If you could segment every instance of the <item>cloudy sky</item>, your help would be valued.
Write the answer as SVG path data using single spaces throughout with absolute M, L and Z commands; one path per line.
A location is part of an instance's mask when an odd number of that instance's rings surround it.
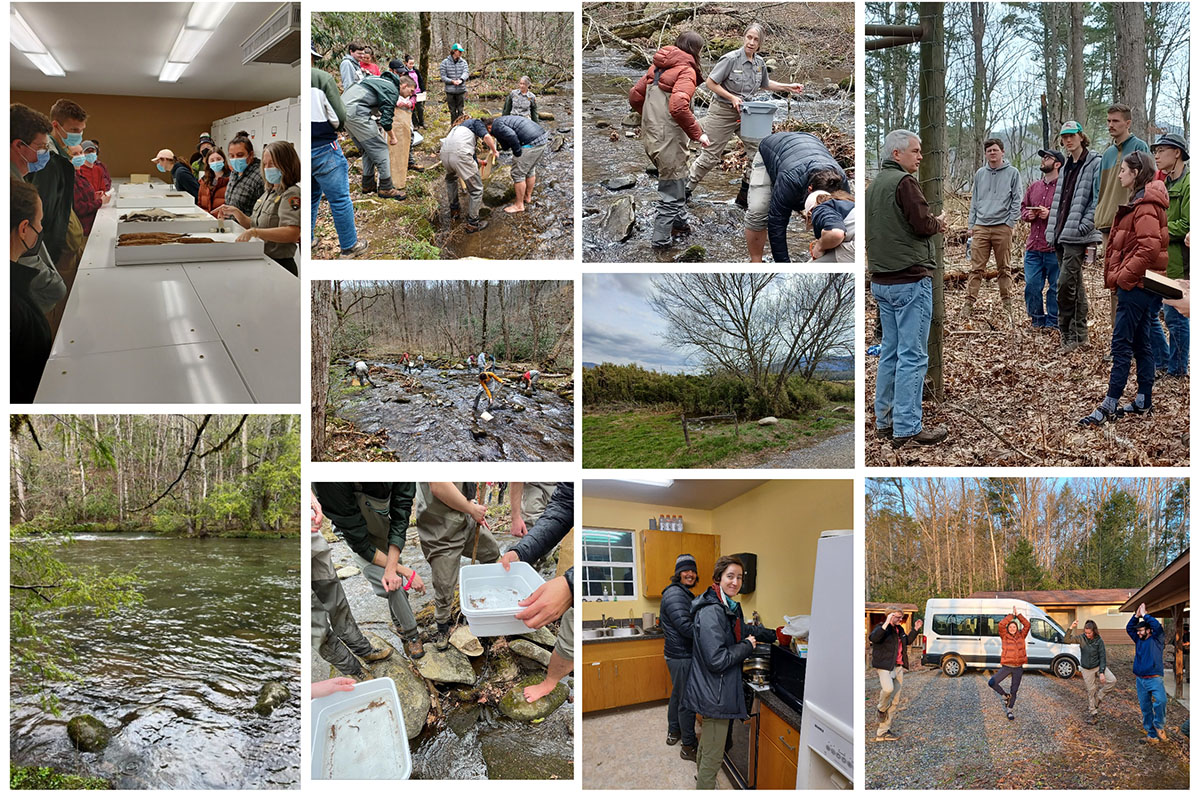
M 666 324 L 651 308 L 647 300 L 652 291 L 651 274 L 618 273 L 614 274 L 598 274 L 584 273 L 583 278 L 583 361 L 592 363 L 637 364 L 647 369 L 673 373 L 698 371 L 699 365 L 690 361 L 685 354 L 668 347 L 664 342 Z

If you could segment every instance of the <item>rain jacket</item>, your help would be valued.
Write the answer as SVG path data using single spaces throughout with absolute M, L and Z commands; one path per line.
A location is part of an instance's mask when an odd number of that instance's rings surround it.
M 1189 278 L 1189 249 L 1183 242 L 1190 229 L 1190 165 L 1185 164 L 1184 170 L 1179 179 L 1166 184 L 1169 198 L 1168 221 L 1168 231 L 1170 238 L 1167 275 L 1173 279 Z M 1160 170 L 1159 177 L 1164 177 Z
M 558 482 L 545 509 L 532 528 L 518 542 L 512 549 L 516 551 L 521 561 L 531 564 L 547 554 L 572 530 L 574 523 L 574 484 L 570 482 Z M 573 592 L 573 566 L 563 573 Z
M 1013 615 L 1009 614 L 1000 622 L 1000 635 L 1002 647 L 1001 660 L 1001 666 L 1018 667 L 1023 667 L 1027 660 L 1026 645 L 1026 637 L 1031 627 L 1029 621 L 1022 614 Z M 1019 629 L 1015 635 L 1009 633 L 1008 625 L 1015 620 L 1019 622 Z
M 907 670 L 909 666 L 908 646 L 914 642 L 918 634 L 914 631 L 905 634 L 903 626 L 885 626 L 881 623 L 874 628 L 868 636 L 872 646 L 871 660 L 872 668 L 890 671 L 895 668 L 898 647 L 902 642 L 902 666 Z
M 403 551 L 406 541 L 406 534 L 416 489 L 416 483 L 380 483 L 318 482 L 311 485 L 320 503 L 324 514 L 354 552 L 368 562 L 372 562 L 377 550 L 386 556 L 388 547 L 395 545 Z M 384 519 L 378 521 L 367 518 L 360 502 L 360 496 L 366 499 L 364 504 L 375 514 Z M 370 528 L 379 528 L 381 522 L 387 527 L 386 535 L 378 535 Z
M 691 607 L 695 599 L 691 591 L 679 583 L 670 583 L 662 592 L 659 615 L 664 637 L 664 657 L 668 659 L 688 659 L 692 658 L 693 637 Z
M 1166 188 L 1162 181 L 1151 180 L 1139 196 L 1135 196 L 1130 203 L 1119 206 L 1110 233 L 1108 247 L 1104 263 L 1104 281 L 1106 288 L 1112 289 L 1118 287 L 1129 290 L 1142 286 L 1145 273 L 1151 270 L 1165 275 L 1168 265 L 1168 249 L 1169 239 L 1166 213 L 1169 202 Z
M 706 718 L 727 719 L 745 719 L 747 715 L 742 684 L 742 664 L 753 652 L 754 646 L 744 638 L 750 634 L 763 641 L 775 642 L 774 631 L 745 623 L 740 604 L 731 609 L 721 598 L 718 587 L 710 586 L 692 605 L 693 637 L 692 657 L 693 663 L 683 698 L 684 707 L 693 710 Z
M 702 130 L 692 111 L 691 100 L 700 80 L 700 68 L 696 59 L 688 53 L 672 45 L 662 48 L 655 53 L 652 64 L 630 91 L 629 100 L 631 106 L 638 114 L 642 112 L 648 88 L 656 83 L 660 89 L 670 95 L 668 107 L 671 117 L 690 139 L 698 141 L 703 134 Z

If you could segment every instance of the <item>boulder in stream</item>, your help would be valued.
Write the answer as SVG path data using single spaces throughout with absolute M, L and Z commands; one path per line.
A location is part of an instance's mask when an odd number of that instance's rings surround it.
M 377 677 L 387 677 L 392 679 L 397 691 L 404 717 L 407 738 L 412 739 L 419 735 L 424 727 L 431 705 L 431 700 L 427 684 L 411 668 L 406 658 L 398 650 L 386 659 L 373 663 L 370 668 Z M 370 632 L 367 636 L 373 647 L 391 646 L 377 635 Z
M 464 625 L 460 625 L 453 632 L 450 637 L 450 643 L 461 652 L 466 655 L 472 657 L 482 655 L 485 650 L 478 638 L 471 634 L 468 626 Z
M 557 635 L 544 625 L 543 627 L 525 633 L 517 634 L 521 638 L 526 639 L 547 648 L 553 648 L 557 641 Z
M 634 188 L 637 180 L 636 176 L 631 174 L 627 174 L 614 178 L 610 179 L 604 182 L 605 187 L 611 191 L 619 191 Z
M 548 667 L 550 662 L 550 652 L 537 645 L 523 639 L 518 639 L 509 642 L 509 648 L 518 658 L 522 664 L 532 668 L 539 668 L 544 669 Z
M 676 258 L 676 262 L 681 263 L 702 263 L 707 261 L 707 252 L 705 247 L 701 245 L 691 245 L 681 255 Z
M 450 683 L 472 685 L 476 680 L 476 676 L 468 657 L 453 647 L 440 651 L 433 647 L 427 647 L 423 658 L 419 659 L 416 665 L 422 676 L 436 683 Z
M 498 642 L 492 646 L 489 658 L 491 681 L 501 683 L 516 680 L 520 674 L 520 668 L 513 653 L 504 645 Z
M 542 720 L 565 702 L 568 695 L 568 687 L 560 683 L 547 695 L 531 703 L 526 702 L 523 691 L 525 687 L 539 683 L 546 677 L 543 673 L 527 677 L 505 695 L 499 702 L 499 710 L 506 717 L 521 722 L 531 722 Z
M 600 222 L 600 229 L 605 239 L 614 242 L 622 242 L 627 240 L 632 234 L 636 217 L 634 200 L 629 194 L 610 199 L 606 204 L 602 212 L 602 218 Z
M 560 134 L 556 134 L 551 139 L 549 145 L 550 152 L 556 152 L 561 151 L 566 141 L 565 137 Z
M 73 717 L 68 723 L 67 728 L 68 736 L 76 749 L 85 752 L 100 752 L 109 744 L 111 733 L 107 727 L 92 715 L 85 714 Z
M 479 720 L 482 710 L 481 706 L 476 704 L 456 707 L 447 714 L 447 725 L 459 738 L 464 737 Z
M 290 690 L 282 683 L 275 681 L 269 681 L 263 685 L 258 695 L 256 704 L 254 706 L 254 711 L 263 716 L 268 716 L 277 708 L 289 699 L 291 695 Z
M 626 127 L 637 128 L 642 126 L 642 115 L 638 112 L 632 111 L 622 120 L 622 125 Z
M 555 121 L 555 114 L 548 112 L 539 111 L 539 120 L 546 121 Z

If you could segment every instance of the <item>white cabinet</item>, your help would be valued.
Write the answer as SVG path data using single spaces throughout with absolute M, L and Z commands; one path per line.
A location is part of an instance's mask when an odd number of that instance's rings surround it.
M 259 108 L 233 115 L 214 121 L 211 126 L 212 135 L 222 149 L 227 149 L 229 141 L 235 137 L 239 131 L 246 131 L 254 145 L 257 154 L 271 141 L 286 140 L 299 145 L 302 120 L 300 101 L 297 97 L 283 99 Z

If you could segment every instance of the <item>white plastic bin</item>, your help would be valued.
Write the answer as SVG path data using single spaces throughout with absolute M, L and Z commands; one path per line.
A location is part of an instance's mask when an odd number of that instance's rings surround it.
M 389 677 L 360 682 L 349 692 L 340 692 L 312 701 L 312 778 L 346 780 L 407 780 L 411 775 L 412 762 L 402 710 L 394 683 Z
M 529 632 L 530 628 L 515 616 L 521 609 L 517 604 L 531 594 L 545 582 L 529 564 L 517 561 L 511 564 L 511 569 L 507 572 L 501 564 L 487 564 L 465 565 L 460 568 L 460 604 L 470 630 L 475 637 L 509 635 Z
M 776 107 L 773 103 L 761 101 L 746 101 L 741 104 L 741 124 L 740 137 L 744 139 L 760 140 L 771 134 Z

